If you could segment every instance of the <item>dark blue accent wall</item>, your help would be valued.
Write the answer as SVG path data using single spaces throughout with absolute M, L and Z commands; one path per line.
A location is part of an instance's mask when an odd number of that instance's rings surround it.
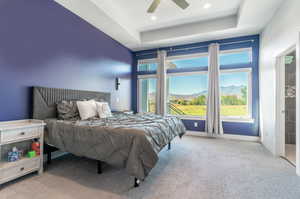
M 243 122 L 223 122 L 223 128 L 225 134 L 232 134 L 254 136 L 259 136 L 259 35 L 253 35 L 249 36 L 245 36 L 241 37 L 210 41 L 190 44 L 186 45 L 174 46 L 159 48 L 159 50 L 165 50 L 170 51 L 167 56 L 181 55 L 195 53 L 199 53 L 208 52 L 208 45 L 212 43 L 217 43 L 221 44 L 220 50 L 226 50 L 242 48 L 252 47 L 253 62 L 248 64 L 235 66 L 235 65 L 230 66 L 231 69 L 238 68 L 252 68 L 252 96 L 253 94 L 252 103 L 252 117 L 255 121 L 253 123 Z M 152 49 L 150 50 L 141 51 L 133 53 L 135 57 L 132 80 L 133 79 L 132 86 L 133 84 L 132 96 L 133 94 L 132 102 L 132 106 L 135 111 L 137 111 L 137 75 L 141 73 L 137 73 L 137 60 L 142 59 L 156 58 L 156 53 L 158 49 Z M 188 130 L 201 131 L 205 131 L 205 121 L 201 120 L 183 120 L 184 123 Z M 177 50 L 184 48 L 193 48 L 189 50 Z M 198 122 L 198 127 L 194 127 L 194 122 Z M 172 52 L 170 49 L 176 50 Z M 229 70 L 228 66 L 225 67 Z
M 68 10 L 51 0 L 1 0 L 0 5 L 0 121 L 29 118 L 31 114 L 32 105 L 31 92 L 31 86 L 42 86 L 112 92 L 112 99 L 120 98 L 120 102 L 117 106 L 126 109 L 131 109 L 131 79 L 133 59 L 132 52 Z M 115 77 L 121 77 L 121 87 L 119 91 L 115 91 Z

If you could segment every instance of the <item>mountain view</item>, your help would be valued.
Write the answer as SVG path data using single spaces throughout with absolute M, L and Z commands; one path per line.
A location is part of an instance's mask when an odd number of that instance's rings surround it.
M 232 86 L 222 87 L 221 88 L 222 96 L 236 96 L 239 98 L 243 97 L 242 96 L 242 92 L 240 91 L 244 88 L 247 88 L 244 86 L 240 86 L 230 85 Z M 171 99 L 178 99 L 191 100 L 198 97 L 203 95 L 206 96 L 207 96 L 207 90 L 201 92 L 188 95 L 179 94 L 175 94 L 171 93 L 170 95 Z M 150 93 L 149 98 L 150 96 L 150 100 L 153 100 L 155 97 L 155 93 Z
M 207 90 L 201 92 L 188 95 L 178 94 L 169 94 L 169 99 L 168 110 L 170 114 L 177 115 L 185 115 L 200 116 L 204 116 L 206 112 L 206 104 Z M 221 87 L 221 114 L 224 116 L 228 115 L 233 116 L 243 116 L 248 114 L 247 103 L 247 86 L 238 86 L 232 85 L 228 86 Z M 150 93 L 148 102 L 150 108 L 152 112 L 154 112 L 155 106 L 155 93 Z
M 221 87 L 221 91 L 223 96 L 230 96 L 234 95 L 240 97 L 242 97 L 242 94 L 241 90 L 246 87 L 244 86 L 237 86 L 231 85 L 233 86 Z M 192 99 L 203 95 L 207 96 L 207 90 L 203 91 L 199 93 L 196 93 L 188 95 L 174 94 L 171 93 L 170 95 L 172 99 L 179 99 L 192 100 Z

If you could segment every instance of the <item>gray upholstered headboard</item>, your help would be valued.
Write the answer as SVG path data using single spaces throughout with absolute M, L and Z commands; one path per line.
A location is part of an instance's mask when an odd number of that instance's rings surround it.
M 55 88 L 37 87 L 33 87 L 33 119 L 38 119 L 42 120 L 48 118 L 55 118 L 57 117 L 57 113 L 56 104 L 61 101 L 64 100 L 79 100 L 94 99 L 103 100 L 109 103 L 110 103 L 110 97 L 111 97 L 110 93 L 103 92 L 85 91 L 79 90 L 63 89 Z

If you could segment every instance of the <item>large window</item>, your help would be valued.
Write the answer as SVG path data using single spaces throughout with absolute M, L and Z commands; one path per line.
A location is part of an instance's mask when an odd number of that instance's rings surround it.
M 236 70 L 230 70 L 226 71 L 226 70 L 222 71 L 220 77 L 221 112 L 221 117 L 242 118 L 251 118 L 251 96 L 252 98 L 251 91 L 251 69 L 238 69 Z
M 156 71 L 158 66 L 157 61 L 156 59 L 148 59 L 146 60 L 139 60 L 138 64 L 138 68 L 136 69 L 140 72 L 147 71 Z
M 150 77 L 145 77 L 141 78 L 137 81 L 139 81 L 138 88 L 139 86 L 139 112 L 149 112 L 154 113 L 156 112 L 156 108 L 157 90 L 157 79 L 154 77 L 148 76 Z
M 168 78 L 168 113 L 173 115 L 194 116 L 205 116 L 206 112 L 206 105 L 208 86 L 207 72 L 191 72 L 193 73 L 170 74 Z M 247 69 L 237 69 L 235 70 L 222 70 L 220 77 L 221 112 L 221 116 L 224 118 L 230 118 L 234 119 L 243 118 L 251 118 L 251 70 Z
M 185 56 L 183 59 L 182 56 L 178 57 L 172 57 L 167 60 L 167 69 L 187 69 L 192 68 L 207 67 L 208 65 L 208 55 L 207 54 L 203 54 L 199 55 Z
M 171 115 L 177 115 L 185 118 L 194 117 L 204 119 L 206 114 L 206 105 L 208 89 L 208 53 L 196 54 L 168 57 L 166 61 L 168 71 L 167 76 L 167 87 L 166 91 L 167 97 L 167 113 Z M 248 120 L 252 118 L 252 72 L 250 67 L 252 62 L 252 48 L 244 49 L 220 51 L 220 66 L 230 66 L 228 67 L 223 67 L 220 74 L 220 92 L 221 116 L 223 119 Z M 138 85 L 139 91 L 139 112 L 155 112 L 156 108 L 156 101 L 159 97 L 156 91 L 159 85 L 157 85 L 156 72 L 158 65 L 158 61 L 154 59 L 152 60 L 145 60 L 139 61 L 138 71 L 152 71 L 151 75 L 139 75 Z M 245 68 L 245 64 L 249 64 L 249 68 Z M 181 69 L 179 70 L 171 70 L 173 69 Z
M 227 65 L 244 64 L 251 63 L 252 61 L 252 52 L 251 48 L 246 48 L 248 49 L 229 50 L 225 51 L 221 51 L 219 58 L 220 64 L 222 66 Z
M 192 72 L 194 73 L 189 73 L 175 74 L 169 75 L 168 80 L 167 88 L 168 98 L 168 104 L 167 109 L 169 114 L 174 115 L 197 116 L 204 116 L 206 113 L 206 101 L 207 91 L 208 85 L 207 72 Z

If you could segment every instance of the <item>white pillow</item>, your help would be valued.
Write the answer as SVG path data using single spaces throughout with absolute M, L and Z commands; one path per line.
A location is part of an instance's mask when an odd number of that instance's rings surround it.
M 97 109 L 98 115 L 100 118 L 104 118 L 111 117 L 112 115 L 111 110 L 108 103 L 106 102 L 96 102 Z
M 79 112 L 81 120 L 85 120 L 90 118 L 98 116 L 97 115 L 97 109 L 96 102 L 94 100 L 91 100 L 87 101 L 77 101 L 77 105 Z

